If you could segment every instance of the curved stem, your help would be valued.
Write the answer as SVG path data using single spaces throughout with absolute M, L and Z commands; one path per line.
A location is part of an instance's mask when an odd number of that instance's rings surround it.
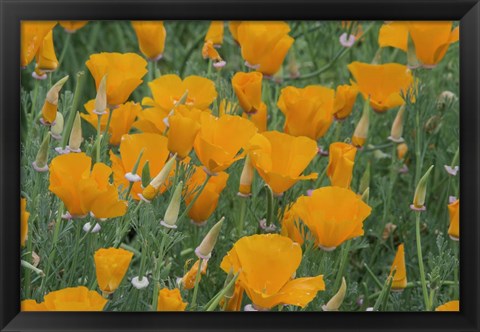
M 430 307 L 427 287 L 424 268 L 422 250 L 421 242 L 420 227 L 420 213 L 422 212 L 416 212 L 416 234 L 417 254 L 419 266 L 419 269 L 421 281 L 422 291 L 424 299 L 424 302 L 426 310 L 430 310 Z

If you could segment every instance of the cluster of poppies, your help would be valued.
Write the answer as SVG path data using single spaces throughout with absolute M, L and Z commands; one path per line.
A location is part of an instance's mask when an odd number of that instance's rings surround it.
M 364 223 L 372 212 L 368 184 L 355 191 L 351 187 L 357 153 L 367 148 L 371 118 L 397 109 L 390 136 L 399 161 L 404 161 L 408 148 L 402 137 L 406 109 L 422 96 L 418 94 L 419 80 L 413 71 L 420 67 L 432 69 L 442 60 L 451 44 L 458 41 L 459 31 L 451 22 L 386 22 L 379 28 L 378 48 L 393 47 L 406 53 L 408 63 L 380 63 L 376 57 L 370 62 L 353 61 L 344 69 L 351 74 L 351 82 L 334 87 L 318 85 L 283 85 L 275 101 L 268 90 L 282 78 L 285 59 L 295 41 L 287 22 L 211 22 L 199 51 L 211 69 L 227 78 L 231 97 L 219 98 L 219 78 L 194 75 L 161 74 L 154 69 L 164 56 L 168 21 L 133 21 L 131 26 L 137 38 L 139 53 L 92 53 L 85 64 L 95 83 L 96 97 L 90 100 L 77 96 L 85 104 L 77 108 L 58 104 L 68 76 L 52 83 L 50 73 L 59 69 L 52 31 L 58 23 L 70 34 L 82 29 L 88 22 L 26 22 L 21 27 L 21 65 L 24 69 L 35 59 L 32 75 L 36 85 L 46 78 L 46 94 L 41 109 L 32 108 L 34 123 L 29 124 L 40 137 L 36 157 L 28 162 L 38 174 L 47 173 L 48 194 L 56 198 L 51 213 L 58 228 L 63 223 L 82 223 L 86 238 L 94 236 L 115 222 L 114 230 L 104 243 L 94 242 L 95 280 L 80 281 L 61 289 L 40 288 L 43 292 L 37 299 L 23 298 L 22 311 L 100 311 L 106 309 L 128 274 L 132 275 L 134 255 L 140 260 L 138 271 L 129 281 L 139 291 L 154 291 L 152 304 L 144 310 L 173 311 L 195 310 L 260 311 L 286 306 L 306 308 L 326 286 L 323 275 L 315 271 L 297 278 L 296 273 L 308 250 L 331 252 L 341 246 L 347 256 L 352 239 L 364 236 Z M 195 227 L 206 225 L 208 231 L 195 249 L 196 262 L 181 275 L 173 285 L 161 277 L 169 252 L 175 244 L 182 248 L 183 238 L 175 242 L 183 219 L 188 217 Z M 380 296 L 391 290 L 402 291 L 407 285 L 404 245 L 400 244 Z M 28 257 L 32 256 L 34 234 L 29 226 L 35 210 L 26 198 L 21 198 L 21 244 Z M 208 302 L 197 305 L 199 285 L 211 269 L 224 271 L 225 284 L 216 286 L 217 295 Z M 340 309 L 346 293 L 344 274 L 346 259 L 342 259 L 330 301 L 315 310 L 333 311 Z M 346 51 L 367 37 L 368 31 L 357 22 L 344 22 L 339 44 Z M 238 47 L 238 55 L 243 61 L 242 68 L 229 73 L 228 59 L 222 53 L 225 26 Z M 411 207 L 419 217 L 425 208 L 429 172 L 419 175 Z M 158 241 L 155 253 L 141 243 L 140 249 L 122 245 L 130 235 L 146 236 L 153 231 Z M 448 206 L 450 225 L 448 232 L 452 239 L 459 240 L 459 200 L 454 198 Z M 339 133 L 342 123 L 350 117 L 361 98 L 363 102 L 361 113 L 349 138 L 341 140 Z M 267 193 L 265 220 L 252 220 L 248 205 L 263 194 L 256 187 Z M 147 77 L 150 95 L 137 102 L 131 99 Z M 145 221 L 142 212 L 154 208 L 162 219 Z M 291 191 L 302 182 L 307 183 L 311 190 L 302 195 Z M 445 168 L 453 178 L 458 170 L 458 158 Z M 458 310 L 458 300 L 441 306 L 436 310 Z M 231 242 L 228 252 L 217 252 L 218 241 Z M 213 253 L 223 258 L 218 266 L 208 263 Z M 231 234 L 225 234 L 225 223 L 236 224 Z M 329 165 L 320 167 L 317 161 L 327 156 Z M 216 215 L 225 216 L 212 226 L 208 223 Z M 26 259 L 25 269 L 39 270 Z M 53 267 L 49 272 L 61 279 L 62 274 Z M 227 191 L 238 196 L 227 203 Z M 185 237 L 198 232 L 182 228 Z M 258 225 L 256 234 L 245 223 Z M 85 138 L 87 125 L 94 135 Z M 322 184 L 326 175 L 330 185 Z M 282 119 L 282 125 L 271 119 Z M 424 303 L 429 311 L 432 303 Z M 48 222 L 35 218 L 36 223 Z

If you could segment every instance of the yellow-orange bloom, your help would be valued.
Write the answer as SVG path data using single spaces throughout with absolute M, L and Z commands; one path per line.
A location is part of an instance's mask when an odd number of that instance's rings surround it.
M 226 62 L 222 59 L 220 55 L 216 49 L 212 41 L 209 40 L 204 43 L 202 50 L 202 57 L 205 59 L 209 59 L 215 62 L 212 64 L 217 68 L 225 66 Z
M 316 140 L 321 137 L 326 133 L 333 121 L 334 91 L 333 89 L 328 88 L 317 85 L 311 85 L 303 88 L 298 88 L 291 86 L 282 89 L 277 105 L 286 117 L 284 131 L 289 134 L 295 136 L 306 136 L 314 140 Z
M 302 245 L 306 237 L 310 233 L 305 232 L 305 228 L 301 226 L 301 222 L 298 217 L 292 209 L 292 204 L 284 213 L 281 225 L 281 235 L 286 236 L 293 240 L 293 241 Z M 315 238 L 310 238 L 313 240 Z
M 405 158 L 406 154 L 408 151 L 408 145 L 405 143 L 401 143 L 397 145 L 397 156 L 399 160 L 403 160 Z
M 209 26 L 209 28 L 206 34 L 205 38 L 205 42 L 210 41 L 215 45 L 220 45 L 223 43 L 224 27 L 224 22 L 222 21 L 212 21 Z
M 167 146 L 168 142 L 167 138 L 158 134 L 146 133 L 139 134 L 123 135 L 121 141 L 119 150 L 120 157 L 116 156 L 113 152 L 110 152 L 110 158 L 112 162 L 112 169 L 114 173 L 114 182 L 117 187 L 120 186 L 122 190 L 126 190 L 130 183 L 126 178 L 125 175 L 132 172 L 142 150 L 143 152 L 137 170 L 137 174 L 140 178 L 146 162 L 148 161 L 150 175 L 154 176 L 160 172 L 167 160 L 169 153 Z M 133 183 L 131 195 L 134 199 L 139 200 L 138 194 L 141 194 L 143 190 L 139 181 Z M 165 191 L 165 188 L 160 189 Z
M 234 41 L 238 43 L 238 28 L 242 22 L 243 21 L 229 21 L 228 24 L 229 30 L 231 34 Z
M 400 22 L 391 22 L 383 25 L 380 30 L 378 39 L 380 47 L 385 47 L 389 46 L 401 49 L 406 53 L 408 50 L 408 42 L 409 34 L 415 48 L 415 53 L 416 57 L 424 67 L 429 68 L 435 67 L 444 57 L 450 45 L 459 40 L 459 28 L 458 26 L 452 30 L 453 22 L 449 21 L 402 21 Z
M 333 114 L 336 119 L 340 120 L 344 119 L 350 115 L 351 113 L 358 94 L 358 90 L 356 86 L 352 85 L 341 85 L 336 88 L 334 103 L 334 109 Z
M 119 199 L 116 186 L 110 184 L 109 179 L 112 169 L 103 163 L 96 163 L 91 171 L 91 158 L 84 153 L 70 153 L 72 154 L 59 155 L 52 160 L 50 167 L 50 182 L 49 189 L 62 200 L 71 216 L 74 217 L 82 217 L 86 215 L 90 212 L 97 218 L 112 218 L 124 215 L 127 209 L 127 202 Z
M 330 180 L 332 186 L 337 186 L 345 188 L 350 188 L 350 184 L 352 179 L 354 163 L 356 153 L 357 149 L 353 145 L 340 142 L 335 142 L 330 145 L 329 150 L 329 162 L 326 173 Z
M 262 102 L 259 109 L 258 109 L 256 113 L 252 114 L 242 113 L 242 117 L 247 119 L 253 123 L 257 128 L 259 133 L 263 132 L 267 130 L 267 123 L 268 117 L 267 110 L 267 106 L 266 104 Z
M 109 53 L 104 52 L 91 55 L 86 64 L 95 81 L 97 90 L 103 77 L 107 74 L 107 101 L 109 105 L 119 105 L 125 103 L 133 91 L 143 82 L 142 78 L 147 72 L 147 62 L 139 55 L 132 53 Z
M 244 112 L 249 113 L 255 113 L 261 108 L 262 100 L 262 81 L 263 77 L 262 73 L 258 72 L 251 72 L 247 73 L 241 72 L 237 72 L 232 78 L 232 85 L 235 93 Z
M 57 68 L 59 63 L 55 53 L 53 38 L 53 33 L 51 29 L 46 35 L 43 40 L 36 54 L 36 64 L 35 69 L 42 73 L 55 71 Z
M 163 21 L 132 21 L 131 23 L 134 30 L 136 34 L 138 41 L 140 50 L 148 60 L 152 61 L 156 61 L 162 58 L 164 50 L 166 38 L 166 30 Z
M 20 215 L 21 219 L 20 232 L 20 242 L 22 247 L 25 246 L 25 242 L 27 238 L 28 234 L 28 221 L 30 214 L 26 209 L 26 203 L 27 203 L 25 198 L 21 198 L 20 203 Z
M 405 260 L 404 247 L 403 243 L 398 246 L 396 255 L 392 264 L 390 271 L 390 276 L 392 275 L 394 270 L 396 271 L 392 282 L 391 289 L 394 291 L 401 291 L 406 288 L 407 284 L 407 277 Z
M 286 304 L 304 307 L 316 297 L 318 291 L 324 290 L 325 286 L 322 275 L 314 277 L 307 277 L 294 279 L 294 275 L 301 262 L 302 252 L 300 245 L 286 237 L 276 234 L 264 234 L 244 237 L 238 240 L 222 260 L 221 267 L 223 271 L 228 272 L 232 268 L 234 273 L 239 273 L 238 281 L 256 308 L 269 309 L 278 305 Z
M 288 35 L 290 28 L 286 22 L 279 22 L 243 21 L 238 26 L 236 31 L 238 43 L 240 44 L 242 56 L 248 66 L 254 68 L 266 75 L 273 76 L 280 68 L 288 52 L 294 41 L 292 37 Z
M 180 290 L 177 288 L 170 290 L 168 288 L 164 288 L 159 291 L 157 305 L 157 311 L 184 311 L 188 303 L 183 302 L 181 295 Z
M 109 142 L 113 145 L 119 145 L 124 134 L 128 134 L 136 118 L 142 111 L 140 104 L 133 102 L 127 102 L 112 110 L 106 109 L 106 113 L 101 116 L 100 126 L 102 131 L 104 131 L 107 125 L 109 117 L 110 117 L 109 112 L 113 112 L 110 119 L 109 130 L 110 137 Z M 93 99 L 85 103 L 84 107 L 88 114 L 82 113 L 79 115 L 96 129 L 98 123 L 98 114 L 94 113 L 95 105 L 95 100 Z
M 309 175 L 300 175 L 317 154 L 317 147 L 316 142 L 306 137 L 296 137 L 275 131 L 268 131 L 261 134 L 254 135 L 249 144 L 249 151 L 252 162 L 258 173 L 271 188 L 276 195 L 280 195 L 294 185 L 297 181 L 317 178 L 317 173 L 313 173 Z
M 311 196 L 303 196 L 299 197 L 292 207 L 293 212 L 308 228 L 315 238 L 316 244 L 321 248 L 328 251 L 333 250 L 347 240 L 363 235 L 363 222 L 371 214 L 371 208 L 366 204 L 351 190 L 339 187 L 323 187 L 313 191 Z
M 220 172 L 210 178 L 188 213 L 188 215 L 193 222 L 200 224 L 205 223 L 215 210 L 217 206 L 221 193 L 226 186 L 227 181 L 230 175 L 224 172 Z M 189 205 L 206 179 L 206 174 L 202 167 L 196 166 L 195 171 L 186 183 L 185 203 Z
M 200 263 L 201 261 L 201 267 L 202 265 L 200 279 L 198 280 L 201 280 L 201 275 L 205 275 L 206 273 L 208 262 L 207 260 L 196 260 L 196 261 L 189 270 L 183 277 L 181 280 L 182 287 L 187 290 L 193 289 L 195 284 L 195 280 L 197 275 Z
M 459 224 L 460 220 L 459 219 L 460 205 L 459 198 L 452 203 L 448 205 L 449 214 L 450 220 L 450 225 L 448 231 L 448 233 L 451 239 L 458 241 L 460 237 L 459 230 Z
M 118 288 L 124 277 L 127 271 L 133 256 L 132 252 L 119 248 L 114 248 L 112 247 L 107 249 L 103 248 L 100 249 L 95 252 L 94 257 L 97 281 L 100 289 L 106 294 L 111 294 Z
M 192 118 L 188 116 L 182 115 L 186 113 L 184 113 L 175 111 L 175 113 L 168 117 L 169 128 L 168 135 L 168 150 L 173 154 L 177 153 L 177 159 L 183 159 L 188 156 L 193 147 L 194 141 L 200 129 L 199 123 Z M 189 110 L 185 112 L 190 113 Z
M 33 300 L 25 300 L 21 302 L 21 311 L 102 311 L 108 301 L 95 291 L 90 290 L 82 285 L 77 287 L 66 288 L 48 293 L 44 298 L 44 302 L 40 303 L 37 303 Z
M 249 121 L 238 116 L 230 115 L 225 115 L 217 118 L 207 113 L 201 114 L 201 128 L 195 140 L 194 145 L 195 152 L 198 158 L 208 171 L 213 174 L 225 170 L 236 161 L 243 158 L 244 154 L 239 154 L 239 151 L 246 146 L 251 137 L 255 134 L 257 130 L 254 124 Z
M 59 21 L 59 23 L 64 29 L 67 33 L 74 33 L 78 30 L 84 27 L 90 21 Z
M 354 78 L 359 91 L 360 91 L 366 100 L 369 99 L 371 107 L 378 112 L 384 112 L 390 109 L 405 104 L 402 95 L 406 95 L 408 91 L 412 88 L 413 82 L 413 77 L 410 71 L 406 66 L 394 63 L 382 64 L 383 65 L 354 62 L 347 66 Z
M 37 53 L 39 48 L 43 43 L 45 37 L 54 27 L 58 23 L 55 21 L 21 21 L 21 38 L 20 61 L 20 66 L 23 68 L 27 66 L 33 59 Z
M 436 311 L 440 311 L 455 312 L 460 311 L 460 302 L 457 300 L 453 300 L 455 301 L 450 301 L 439 306 L 434 310 Z

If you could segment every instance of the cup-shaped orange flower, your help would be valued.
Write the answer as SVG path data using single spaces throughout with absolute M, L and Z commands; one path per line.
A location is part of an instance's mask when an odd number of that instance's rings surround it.
M 56 21 L 21 21 L 21 33 L 20 66 L 23 68 L 27 66 L 33 60 L 43 42 L 45 36 L 54 28 L 57 23 Z
M 317 178 L 317 173 L 313 173 L 309 175 L 301 175 L 302 173 L 317 154 L 318 149 L 315 141 L 303 136 L 297 137 L 275 131 L 268 131 L 263 133 L 255 135 L 251 140 L 249 144 L 249 151 L 252 163 L 261 177 L 271 188 L 275 195 L 280 195 L 294 185 L 297 181 L 313 179 Z
M 406 288 L 407 284 L 407 277 L 405 260 L 404 245 L 403 243 L 398 246 L 396 254 L 390 270 L 390 276 L 395 272 L 392 283 L 391 288 L 394 291 L 402 291 Z
M 267 106 L 266 104 L 262 102 L 259 109 L 258 109 L 256 113 L 252 114 L 242 113 L 242 117 L 247 119 L 251 121 L 257 128 L 259 133 L 263 132 L 267 130 L 267 123 L 268 117 Z
M 329 162 L 326 173 L 330 180 L 332 186 L 337 186 L 345 188 L 350 188 L 350 184 L 352 179 L 354 163 L 357 150 L 353 145 L 341 142 L 335 142 L 330 145 L 329 150 Z
M 329 88 L 324 87 L 317 85 L 311 85 L 303 88 L 299 88 L 291 86 L 282 89 L 277 105 L 286 118 L 284 129 L 285 132 L 294 136 L 306 136 L 314 140 L 316 140 L 321 137 L 326 133 L 333 121 L 334 90 Z
M 223 115 L 219 119 L 207 113 L 201 115 L 201 128 L 195 140 L 194 145 L 195 152 L 198 158 L 205 167 L 209 173 L 213 174 L 223 171 L 236 161 L 243 158 L 244 154 L 239 154 L 240 150 L 246 146 L 251 137 L 255 134 L 257 130 L 254 124 L 247 120 L 239 116 L 229 115 Z
M 147 72 L 147 62 L 139 55 L 132 53 L 104 53 L 92 54 L 86 64 L 95 81 L 96 88 L 98 88 L 103 77 L 107 74 L 107 103 L 110 105 L 119 105 L 125 103 L 133 91 L 143 82 L 142 78 Z
M 177 153 L 177 159 L 183 159 L 188 156 L 193 147 L 194 141 L 200 129 L 200 124 L 189 116 L 185 116 L 180 112 L 175 112 L 174 114 L 168 117 L 169 126 L 168 137 L 168 150 L 173 154 Z
M 136 34 L 138 41 L 140 50 L 146 58 L 152 61 L 156 61 L 162 58 L 164 51 L 165 44 L 166 38 L 166 30 L 163 21 L 132 21 L 131 23 L 134 30 Z
M 228 23 L 228 27 L 234 41 L 238 43 L 238 28 L 242 22 L 243 21 L 229 21 Z
M 440 311 L 455 312 L 460 311 L 460 302 L 457 300 L 453 300 L 455 301 L 450 301 L 443 304 L 439 306 L 434 310 L 436 311 Z
M 67 210 L 72 217 L 82 217 L 91 212 L 97 218 L 112 218 L 124 215 L 127 209 L 127 202 L 119 199 L 116 186 L 110 184 L 109 179 L 112 169 L 103 163 L 96 163 L 91 170 L 92 159 L 84 153 L 70 153 L 72 154 L 59 155 L 52 160 L 50 167 L 50 181 L 49 190 L 62 200 L 65 205 Z
M 112 162 L 112 167 L 114 174 L 114 181 L 115 185 L 120 187 L 123 191 L 127 189 L 130 183 L 125 175 L 132 172 L 141 152 L 144 151 L 140 160 L 137 169 L 137 178 L 141 178 L 145 163 L 148 161 L 150 175 L 153 177 L 161 171 L 165 164 L 168 158 L 169 152 L 167 147 L 168 141 L 166 137 L 157 134 L 147 133 L 123 135 L 121 141 L 119 151 L 121 156 L 117 156 L 112 152 L 110 152 L 110 158 Z M 143 190 L 139 181 L 133 183 L 131 195 L 134 199 L 139 200 L 138 194 L 141 194 Z
M 404 104 L 403 95 L 406 95 L 413 86 L 413 77 L 410 70 L 406 66 L 394 63 L 389 63 L 380 65 L 357 62 L 354 62 L 348 65 L 348 68 L 352 74 L 358 89 L 367 101 L 369 98 L 371 107 L 378 112 L 384 112 L 390 109 Z
M 408 38 L 410 37 L 414 46 L 416 58 L 424 68 L 433 68 L 442 60 L 451 44 L 459 41 L 459 28 L 458 26 L 452 30 L 453 22 L 449 21 L 402 21 L 400 22 L 390 22 L 383 25 L 380 30 L 378 39 L 380 47 L 385 47 L 389 46 L 401 49 L 405 52 L 408 52 Z
M 260 309 L 269 309 L 278 305 L 286 304 L 304 307 L 314 299 L 318 292 L 325 289 L 323 276 L 296 278 L 292 277 L 301 263 L 302 253 L 301 246 L 286 237 L 276 234 L 264 234 L 243 237 L 237 241 L 223 259 L 221 265 L 222 270 L 228 273 L 232 268 L 234 273 L 239 273 L 238 281 L 247 294 L 254 306 Z
M 30 214 L 26 209 L 26 202 L 27 204 L 26 198 L 21 198 L 20 203 L 20 219 L 21 223 L 20 228 L 20 242 L 22 247 L 25 246 L 25 242 L 27 238 L 28 234 L 28 221 Z
M 308 228 L 314 237 L 317 245 L 321 248 L 328 251 L 333 250 L 347 240 L 363 235 L 363 223 L 371 212 L 371 208 L 365 203 L 351 190 L 339 187 L 323 187 L 313 191 L 311 196 L 303 196 L 299 197 L 292 207 L 293 212 Z
M 338 120 L 342 120 L 348 117 L 351 113 L 358 94 L 358 90 L 356 86 L 352 85 L 339 85 L 336 89 L 335 97 L 334 102 L 334 109 L 333 113 L 334 117 Z
M 70 33 L 74 33 L 85 26 L 90 21 L 59 21 L 59 24 L 64 28 L 65 32 Z
M 53 32 L 51 29 L 45 36 L 36 54 L 36 63 L 35 70 L 42 73 L 55 71 L 57 68 L 59 63 L 55 52 L 53 38 Z
M 214 82 L 206 78 L 194 75 L 186 77 L 183 81 L 179 76 L 173 74 L 163 75 L 148 84 L 154 98 L 146 97 L 142 100 L 142 105 L 161 109 L 168 114 L 183 97 L 185 98 L 184 104 L 190 108 L 197 108 L 201 110 L 207 109 L 217 97 L 217 93 Z
M 280 22 L 243 21 L 239 25 L 236 31 L 237 35 L 237 39 L 240 45 L 242 56 L 248 66 L 257 70 L 266 75 L 273 76 L 280 68 L 288 52 L 294 41 L 292 37 L 288 35 L 290 28 L 286 22 Z
M 119 248 L 112 248 L 104 249 L 103 247 L 95 252 L 94 256 L 96 275 L 99 287 L 104 294 L 111 294 L 119 287 L 128 269 L 133 256 L 132 252 Z
M 47 311 L 47 308 L 43 302 L 39 303 L 38 304 L 35 300 L 29 299 L 25 300 L 22 300 L 21 303 L 21 311 Z
M 450 225 L 448 231 L 448 233 L 451 239 L 454 240 L 458 241 L 460 237 L 459 230 L 459 224 L 460 220 L 459 216 L 460 208 L 460 200 L 458 199 L 452 203 L 448 205 L 449 214 L 450 220 Z
M 167 288 L 164 288 L 159 291 L 157 305 L 157 311 L 184 311 L 188 303 L 183 302 L 181 295 L 180 290 L 177 288 L 171 290 Z
M 106 113 L 100 119 L 101 131 L 105 130 L 110 116 L 108 112 L 113 112 L 111 116 L 108 130 L 110 135 L 109 143 L 113 145 L 120 145 L 122 136 L 129 133 L 137 116 L 141 113 L 142 109 L 139 103 L 131 102 L 127 102 L 112 110 L 106 109 Z M 98 124 L 98 114 L 94 113 L 95 105 L 95 100 L 92 99 L 85 104 L 84 107 L 88 114 L 82 113 L 80 114 L 82 118 L 96 128 Z
M 237 72 L 232 78 L 232 85 L 235 93 L 239 101 L 241 108 L 247 113 L 255 113 L 261 108 L 262 100 L 261 101 L 262 93 L 262 81 L 263 77 L 262 73 L 258 72 L 251 72 L 247 73 L 241 72 Z
M 222 21 L 212 21 L 210 24 L 205 37 L 205 42 L 211 41 L 215 46 L 219 46 L 223 43 L 224 29 L 224 22 Z
M 210 178 L 188 213 L 188 215 L 192 221 L 198 224 L 204 224 L 216 209 L 221 193 L 226 186 L 229 175 L 224 172 L 220 172 Z M 202 167 L 195 166 L 195 171 L 186 183 L 185 200 L 186 204 L 189 205 L 206 179 L 206 173 Z
M 46 311 L 102 311 L 108 301 L 95 291 L 90 290 L 86 287 L 82 286 L 66 288 L 48 293 L 44 298 L 44 302 L 43 303 L 46 308 Z

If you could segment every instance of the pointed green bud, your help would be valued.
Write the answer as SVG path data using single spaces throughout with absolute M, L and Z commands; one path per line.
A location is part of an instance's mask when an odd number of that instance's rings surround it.
M 95 101 L 95 107 L 93 111 L 95 114 L 100 115 L 106 114 L 107 104 L 107 95 L 106 91 L 107 75 L 104 75 L 102 79 L 97 90 L 97 93 Z
M 362 195 L 361 200 L 362 198 L 362 201 L 366 203 L 367 204 L 368 204 L 369 198 L 369 188 L 366 188 Z
M 424 205 L 426 196 L 428 179 L 431 172 L 434 166 L 435 165 L 431 165 L 430 167 L 420 180 L 415 191 L 414 199 L 413 200 L 413 204 L 410 206 L 412 210 L 419 211 L 423 211 L 426 209 Z
M 216 243 L 221 230 L 222 225 L 225 218 L 223 216 L 210 230 L 204 238 L 201 243 L 196 249 L 195 252 L 197 256 L 202 259 L 207 260 L 211 257 L 211 253 Z
M 79 112 L 76 112 L 76 113 L 72 128 L 70 135 L 68 149 L 72 152 L 81 152 L 80 147 L 83 140 L 81 122 L 81 118 Z
M 407 65 L 409 69 L 414 69 L 420 67 L 420 63 L 416 55 L 415 45 L 414 44 L 412 39 L 410 35 L 410 33 L 408 33 L 407 52 Z
M 403 104 L 399 109 L 392 125 L 390 137 L 389 135 L 388 139 L 396 143 L 401 143 L 405 140 L 402 138 L 403 132 L 404 113 L 405 111 L 405 104 Z
M 46 96 L 46 101 L 47 101 L 52 104 L 57 105 L 58 103 L 59 93 L 61 89 L 66 82 L 69 78 L 69 76 L 67 75 L 58 81 L 51 87 Z
M 330 300 L 326 305 L 322 306 L 322 310 L 325 311 L 338 311 L 344 300 L 346 294 L 347 286 L 346 282 L 344 277 L 342 277 L 342 282 L 340 287 L 338 291 Z
M 181 195 L 183 187 L 183 183 L 181 180 L 176 187 L 171 200 L 169 204 L 165 213 L 164 220 L 163 219 L 160 224 L 168 228 L 177 228 L 176 223 L 178 218 L 181 202 Z
M 174 164 L 175 163 L 177 154 L 173 155 L 164 166 L 160 172 L 151 180 L 150 185 L 156 189 L 158 189 L 167 179 L 173 168 Z
M 32 164 L 33 168 L 38 172 L 45 172 L 49 170 L 49 168 L 47 164 L 48 162 L 49 147 L 50 141 L 50 133 L 47 133 L 47 134 L 44 138 L 41 144 L 35 160 Z
M 145 187 L 149 184 L 151 180 L 149 164 L 149 161 L 147 160 L 144 165 L 142 172 L 142 186 Z
M 370 179 L 371 165 L 370 161 L 368 161 L 366 167 L 366 168 L 360 180 L 358 191 L 359 193 L 363 193 L 370 185 Z

